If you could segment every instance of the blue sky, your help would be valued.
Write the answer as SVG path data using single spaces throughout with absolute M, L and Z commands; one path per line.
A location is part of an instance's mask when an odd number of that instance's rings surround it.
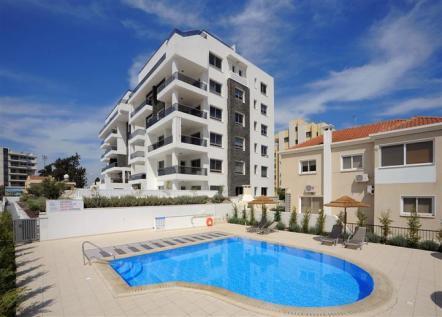
M 275 77 L 276 130 L 283 129 L 289 118 L 302 117 L 311 120 L 330 122 L 338 128 L 380 120 L 417 115 L 442 116 L 442 1 L 387 1 L 383 0 L 321 1 L 310 0 L 302 1 L 200 1 L 102 0 L 98 1 L 2 0 L 0 6 L 0 144 L 18 150 L 31 151 L 39 155 L 46 154 L 49 160 L 79 152 L 88 171 L 89 181 L 99 175 L 99 141 L 97 135 L 106 115 L 125 90 L 134 86 L 135 76 L 141 66 L 173 29 L 206 29 L 231 44 L 235 44 L 240 53 Z

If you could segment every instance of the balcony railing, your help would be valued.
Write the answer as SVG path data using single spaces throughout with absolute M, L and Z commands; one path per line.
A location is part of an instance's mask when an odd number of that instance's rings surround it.
M 149 146 L 148 147 L 148 151 L 150 152 L 157 149 L 169 144 L 172 143 L 173 139 L 173 136 L 169 136 Z
M 207 91 L 207 84 L 203 82 L 198 79 L 197 80 L 187 76 L 178 72 L 175 72 L 172 76 L 168 78 L 161 84 L 157 87 L 157 93 L 159 93 L 173 81 L 176 79 L 187 83 L 191 85 L 201 89 Z
M 202 118 L 207 119 L 207 112 L 181 104 L 174 104 L 161 111 L 149 118 L 146 122 L 146 128 L 150 127 L 171 113 L 175 111 L 179 111 L 185 113 Z
M 115 167 L 117 167 L 117 162 L 112 162 L 114 163 L 111 163 L 102 168 L 102 172 L 108 169 Z
M 113 146 L 111 147 L 104 152 L 101 156 L 101 158 L 104 158 L 106 155 L 107 154 L 111 151 L 115 151 L 117 150 L 117 146 Z
M 207 140 L 205 139 L 189 136 L 182 135 L 181 138 L 181 142 L 184 143 L 196 145 L 200 146 L 207 147 Z
M 133 137 L 141 135 L 142 136 L 146 135 L 145 134 L 145 129 L 138 129 L 130 133 L 128 139 L 132 139 Z
M 197 167 L 177 166 L 169 166 L 171 167 L 167 167 L 160 169 L 158 169 L 158 176 L 161 176 L 173 174 L 199 175 L 206 176 L 207 176 L 207 169 L 205 168 Z
M 145 107 L 145 106 L 150 105 L 150 101 L 146 101 L 148 100 L 145 101 L 136 108 L 131 113 L 131 117 L 133 117 L 141 110 Z
M 134 174 L 130 176 L 129 180 L 135 180 L 146 179 L 146 174 L 144 173 L 137 173 L 139 174 Z
M 144 151 L 137 151 L 131 154 L 130 155 L 130 159 L 132 159 L 140 157 L 144 157 L 145 155 Z
M 119 111 L 117 110 L 108 120 L 99 132 L 99 135 L 104 129 L 105 131 L 105 129 L 114 118 L 118 115 Z

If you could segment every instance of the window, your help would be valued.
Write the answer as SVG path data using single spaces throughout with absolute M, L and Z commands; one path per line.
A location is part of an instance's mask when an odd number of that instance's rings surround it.
M 238 186 L 236 187 L 235 188 L 235 195 L 238 196 L 243 194 L 243 188 L 242 186 Z
M 301 161 L 300 164 L 300 174 L 303 174 L 316 173 L 316 160 L 307 160 L 305 161 Z
M 197 185 L 193 186 L 191 186 L 191 190 L 201 190 L 201 186 Z
M 256 197 L 258 192 L 258 187 L 254 187 L 254 197 Z
M 235 112 L 234 116 L 235 124 L 239 125 L 244 126 L 244 115 L 240 113 L 236 112 Z
M 221 70 L 222 66 L 222 59 L 218 57 L 211 53 L 209 53 L 209 64 Z
M 210 135 L 210 145 L 220 147 L 222 147 L 222 135 L 215 133 L 211 132 Z
M 254 131 L 256 131 L 257 127 L 257 123 L 258 122 L 254 121 Z
M 363 168 L 363 156 L 360 154 L 356 155 L 354 155 L 342 156 L 342 170 L 358 170 Z
M 234 173 L 237 174 L 241 175 L 245 175 L 245 163 L 242 161 L 235 161 L 234 164 Z
M 285 137 L 284 139 L 284 143 L 288 143 L 289 141 L 289 137 Z
M 245 148 L 245 139 L 241 137 L 234 137 L 234 148 L 236 149 L 243 150 L 244 152 Z
M 265 95 L 267 95 L 267 85 L 265 85 L 265 84 L 261 82 L 261 93 Z
M 222 160 L 212 159 L 210 159 L 210 172 L 218 173 L 222 173 Z
M 258 165 L 254 165 L 254 175 L 257 175 L 257 171 Z
M 244 91 L 240 89 L 236 88 L 234 90 L 234 94 L 235 98 L 241 100 L 243 103 L 244 101 Z
M 381 147 L 381 166 L 385 167 L 388 166 L 399 166 L 416 164 L 433 163 L 433 141 L 424 141 L 426 142 L 421 142 L 401 144 L 395 145 L 385 146 Z
M 310 131 L 307 131 L 306 134 L 306 138 L 309 139 L 310 139 L 312 135 Z
M 210 108 L 210 118 L 221 121 L 222 119 L 222 109 L 216 107 L 211 105 Z
M 221 192 L 223 190 L 223 186 L 219 185 L 212 185 L 208 188 L 212 191 L 212 190 L 214 191 Z
M 401 207 L 401 215 L 410 215 L 414 212 L 420 215 L 429 216 L 434 216 L 434 197 L 402 197 Z
M 254 153 L 257 153 L 257 143 L 254 143 Z
M 221 95 L 221 93 L 222 85 L 216 81 L 210 80 L 209 83 L 209 88 L 210 92 L 220 95 Z
M 262 187 L 261 190 L 261 195 L 263 196 L 267 196 L 267 187 Z
M 266 166 L 261 166 L 261 177 L 268 177 L 267 173 L 268 169 Z
M 238 74 L 241 78 L 242 76 L 242 71 L 240 68 L 238 71 Z
M 321 197 L 301 197 L 301 212 L 304 213 L 308 210 L 309 210 L 313 213 L 319 213 L 319 210 L 323 209 L 323 198 Z
M 256 109 L 257 101 L 258 100 L 254 99 L 254 109 Z
M 266 157 L 268 156 L 267 151 L 268 147 L 264 145 L 261 145 L 261 156 Z
M 267 115 L 267 108 L 268 108 L 265 104 L 261 104 L 261 114 L 266 115 Z
M 266 136 L 267 136 L 267 126 L 262 124 L 261 125 L 261 135 Z

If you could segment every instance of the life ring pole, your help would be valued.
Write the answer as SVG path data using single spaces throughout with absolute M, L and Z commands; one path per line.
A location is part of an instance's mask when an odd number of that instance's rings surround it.
M 211 226 L 213 226 L 213 218 L 211 217 L 207 217 L 206 220 L 206 225 L 210 227 Z

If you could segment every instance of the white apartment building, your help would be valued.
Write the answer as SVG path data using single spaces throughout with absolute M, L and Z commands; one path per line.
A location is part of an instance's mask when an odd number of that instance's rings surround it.
M 37 159 L 34 154 L 14 151 L 8 148 L 0 147 L 0 186 L 5 186 L 6 191 L 11 193 L 15 191 L 20 192 L 24 187 L 26 179 L 30 175 L 35 175 L 37 167 Z
M 104 151 L 101 160 L 107 164 L 102 171 L 102 188 L 172 189 L 177 190 L 217 190 L 222 187 L 225 194 L 231 196 L 241 194 L 244 186 L 251 186 L 254 195 L 273 195 L 274 161 L 274 89 L 273 78 L 237 53 L 235 49 L 209 33 L 201 30 L 184 32 L 175 29 L 145 64 L 138 76 L 138 84 L 133 91 L 127 91 L 108 116 L 98 136 L 103 140 L 101 147 Z

